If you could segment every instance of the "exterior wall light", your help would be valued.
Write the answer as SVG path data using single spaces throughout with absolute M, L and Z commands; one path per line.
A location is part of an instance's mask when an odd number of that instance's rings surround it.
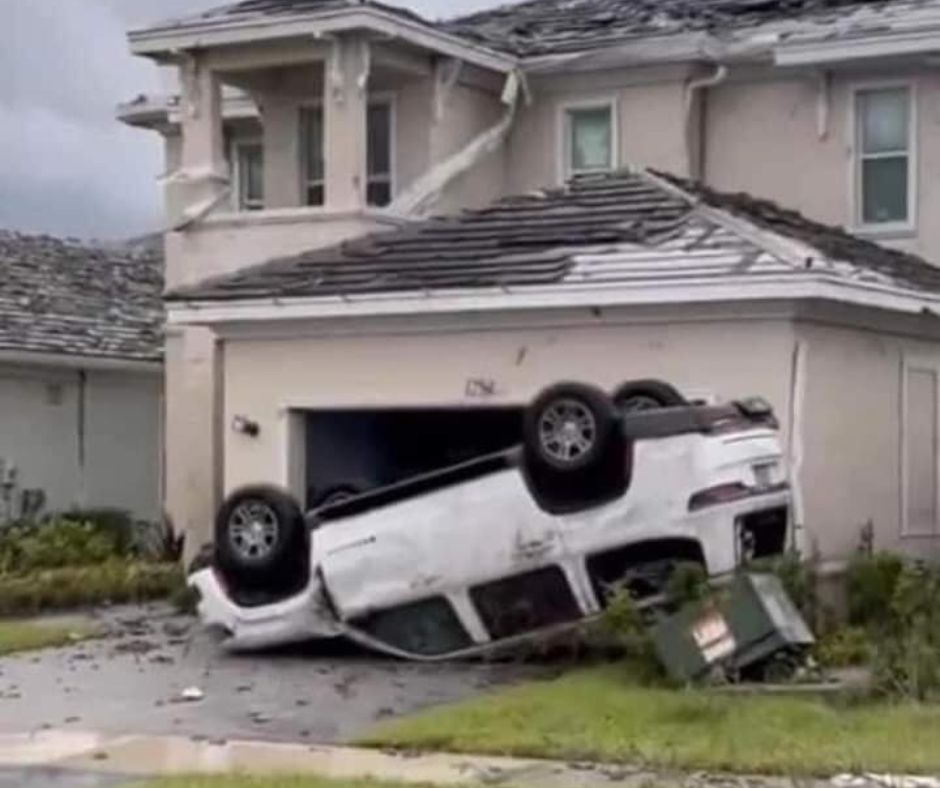
M 254 438 L 258 436 L 260 432 L 260 427 L 258 423 L 243 416 L 234 416 L 232 423 L 232 428 L 234 432 Z

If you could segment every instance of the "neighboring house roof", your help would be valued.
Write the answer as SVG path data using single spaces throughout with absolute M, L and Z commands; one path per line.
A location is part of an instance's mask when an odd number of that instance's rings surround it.
M 73 355 L 119 360 L 159 361 L 162 356 L 164 314 L 162 306 L 163 272 L 162 251 L 157 250 L 150 239 L 142 239 L 132 245 L 94 247 L 44 236 L 26 235 L 0 230 L 0 350 Z
M 771 285 L 777 289 L 762 297 L 788 297 L 788 285 L 816 283 L 899 292 L 940 300 L 940 271 L 918 257 L 890 250 L 747 195 L 726 195 L 654 172 L 623 172 L 574 179 L 566 187 L 500 200 L 489 207 L 420 222 L 399 230 L 367 236 L 333 247 L 278 260 L 170 294 L 171 301 L 205 302 L 269 302 L 276 306 L 302 301 L 378 302 L 394 295 L 408 295 L 425 304 L 454 295 L 492 294 L 513 297 L 520 306 L 525 294 L 551 295 L 558 307 L 576 303 L 578 293 L 657 291 L 660 301 L 705 299 L 701 286 L 730 285 L 726 300 L 740 297 L 739 285 Z

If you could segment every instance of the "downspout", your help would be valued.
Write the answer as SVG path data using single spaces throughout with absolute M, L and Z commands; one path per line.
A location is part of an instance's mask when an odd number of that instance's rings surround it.
M 522 98 L 528 99 L 528 89 L 523 72 L 514 71 L 507 76 L 502 95 L 502 101 L 507 107 L 498 123 L 478 136 L 459 152 L 432 168 L 393 201 L 387 210 L 404 215 L 420 214 L 436 201 L 440 194 L 449 184 L 503 144 L 514 124 Z
M 708 76 L 689 81 L 686 86 L 684 113 L 687 152 L 689 163 L 689 174 L 693 180 L 704 181 L 706 173 L 706 131 L 705 90 L 723 83 L 728 78 L 729 70 L 725 64 L 716 63 L 714 73 Z M 698 124 L 694 123 L 694 112 L 696 97 L 701 92 L 701 108 L 698 114 Z

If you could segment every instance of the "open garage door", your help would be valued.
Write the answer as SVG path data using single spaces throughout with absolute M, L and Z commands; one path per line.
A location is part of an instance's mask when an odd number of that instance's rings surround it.
M 341 497 L 363 492 L 517 445 L 521 439 L 523 409 L 519 408 L 465 408 L 461 409 L 422 409 L 313 411 L 306 414 L 306 457 L 307 507 L 314 508 Z

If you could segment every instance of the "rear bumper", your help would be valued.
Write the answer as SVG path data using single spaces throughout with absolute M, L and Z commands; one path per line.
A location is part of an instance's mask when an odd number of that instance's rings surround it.
M 792 504 L 792 495 L 789 488 L 762 495 L 756 495 L 738 502 L 710 507 L 693 513 L 690 518 L 692 527 L 703 546 L 710 575 L 719 576 L 732 572 L 744 563 L 755 558 L 766 558 L 783 554 L 791 545 L 790 515 Z
M 188 584 L 199 592 L 198 613 L 204 625 L 221 633 L 223 645 L 230 650 L 239 651 L 257 650 L 312 640 L 339 637 L 340 628 L 326 606 L 315 574 L 305 589 L 295 596 L 272 604 L 249 608 L 238 605 L 229 596 L 213 569 L 207 567 L 190 576 Z

